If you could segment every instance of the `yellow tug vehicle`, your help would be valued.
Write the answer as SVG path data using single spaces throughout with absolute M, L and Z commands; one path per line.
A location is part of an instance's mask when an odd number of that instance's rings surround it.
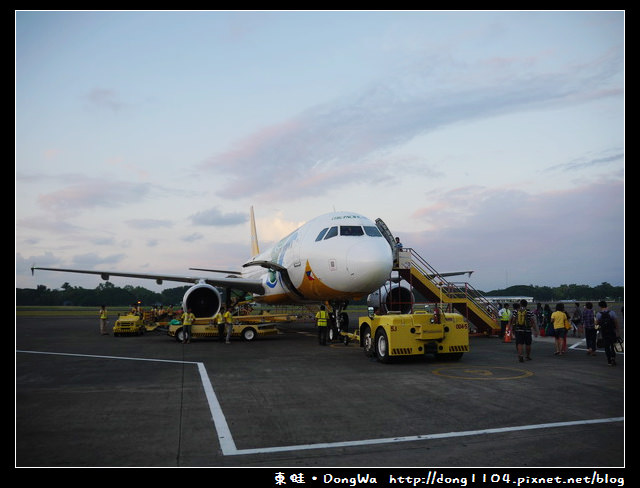
M 386 363 L 397 357 L 402 357 L 432 354 L 439 360 L 459 360 L 465 352 L 469 352 L 469 325 L 462 315 L 455 313 L 444 313 L 437 309 L 433 312 L 421 311 L 410 314 L 398 314 L 390 313 L 383 315 L 375 315 L 370 308 L 368 316 L 359 318 L 358 340 L 366 355 L 370 357 L 375 357 L 381 362 Z
M 145 330 L 144 320 L 138 314 L 127 314 L 118 317 L 113 327 L 113 332 L 114 336 L 143 335 Z

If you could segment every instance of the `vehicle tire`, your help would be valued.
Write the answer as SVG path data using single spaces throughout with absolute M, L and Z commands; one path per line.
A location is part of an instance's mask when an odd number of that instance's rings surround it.
M 379 328 L 376 332 L 375 339 L 375 348 L 377 359 L 381 362 L 385 363 L 389 362 L 390 358 L 389 353 L 389 343 L 387 335 L 383 328 Z
M 175 336 L 177 342 L 184 342 L 184 341 L 189 339 L 189 338 L 186 332 L 182 328 L 177 331 Z
M 246 327 L 242 332 L 242 339 L 248 342 L 253 341 L 257 337 L 257 333 L 255 329 L 251 327 Z
M 360 331 L 361 344 L 367 357 L 373 357 L 375 353 L 375 350 L 371 334 L 371 330 L 368 325 L 364 325 Z

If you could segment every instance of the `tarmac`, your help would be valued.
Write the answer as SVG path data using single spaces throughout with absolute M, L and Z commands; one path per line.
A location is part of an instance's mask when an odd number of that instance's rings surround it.
M 592 472 L 625 467 L 625 353 L 619 354 L 616 367 L 608 367 L 603 350 L 588 356 L 582 339 L 569 337 L 567 354 L 555 357 L 552 337 L 534 338 L 531 361 L 518 362 L 514 343 L 505 343 L 497 337 L 470 337 L 470 351 L 457 362 L 440 362 L 429 356 L 402 359 L 386 365 L 367 357 L 357 343 L 319 346 L 313 324 L 304 322 L 279 325 L 280 334 L 246 342 L 239 339 L 227 345 L 212 339 L 197 339 L 183 345 L 160 329 L 137 337 L 100 336 L 97 319 L 65 317 L 16 317 L 15 467 L 162 467 L 275 468 L 287 473 L 299 468 L 492 468 L 583 468 Z

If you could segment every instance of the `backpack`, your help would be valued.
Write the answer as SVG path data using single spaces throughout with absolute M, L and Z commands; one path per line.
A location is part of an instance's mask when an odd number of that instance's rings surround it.
M 525 327 L 528 325 L 527 316 L 527 310 L 525 309 L 519 309 L 518 312 L 516 322 L 517 326 L 521 327 Z
M 609 311 L 602 311 L 599 318 L 598 323 L 601 331 L 606 334 L 609 333 L 609 334 L 614 332 L 615 327 Z

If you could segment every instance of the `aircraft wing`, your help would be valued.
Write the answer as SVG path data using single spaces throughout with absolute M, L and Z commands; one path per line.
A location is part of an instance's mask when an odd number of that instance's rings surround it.
M 213 286 L 231 288 L 258 294 L 264 294 L 265 290 L 260 280 L 249 280 L 244 278 L 236 277 L 206 278 L 191 276 L 180 276 L 138 273 L 133 273 L 110 271 L 84 270 L 40 267 L 31 267 L 32 275 L 35 270 L 41 270 L 98 275 L 104 280 L 108 280 L 112 276 L 127 277 L 145 279 L 151 279 L 160 285 L 164 281 L 172 281 L 186 283 L 194 283 L 204 282 Z
M 201 268 L 188 268 L 191 270 L 205 271 L 210 272 L 223 273 L 227 274 L 238 275 L 242 273 L 238 271 L 219 270 L 215 269 Z

